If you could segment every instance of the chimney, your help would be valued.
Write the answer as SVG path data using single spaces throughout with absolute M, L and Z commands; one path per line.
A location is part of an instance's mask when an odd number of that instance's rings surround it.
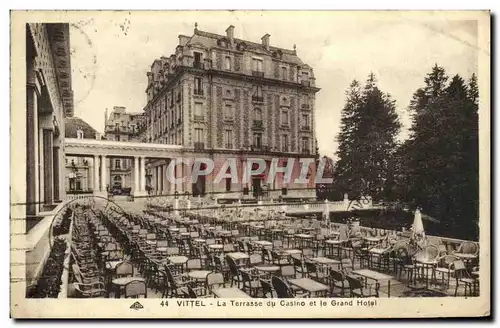
M 262 44 L 266 49 L 267 51 L 269 48 L 269 41 L 270 35 L 266 33 L 261 39 L 262 40 Z
M 231 40 L 232 41 L 234 37 L 234 27 L 235 26 L 231 25 L 226 29 L 226 32 L 227 38 Z

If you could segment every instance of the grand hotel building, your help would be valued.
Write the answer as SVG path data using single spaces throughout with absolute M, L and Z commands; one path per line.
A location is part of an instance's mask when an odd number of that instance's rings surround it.
M 313 69 L 298 57 L 296 49 L 292 50 L 271 46 L 270 35 L 265 34 L 259 43 L 239 39 L 234 37 L 234 26 L 228 26 L 225 36 L 199 30 L 195 24 L 194 34 L 190 36 L 179 35 L 179 43 L 173 55 L 156 59 L 147 73 L 148 83 L 146 90 L 147 104 L 144 109 L 147 129 L 146 142 L 181 145 L 185 148 L 183 162 L 191 163 L 198 157 L 211 158 L 215 163 L 215 171 L 205 178 L 200 178 L 194 183 L 187 179 L 183 185 L 171 185 L 166 178 L 168 161 L 152 159 L 149 163 L 153 192 L 157 194 L 169 194 L 176 191 L 182 193 L 186 191 L 195 195 L 216 192 L 240 195 L 248 190 L 255 195 L 266 192 L 293 195 L 314 195 L 315 166 L 311 165 L 308 175 L 310 182 L 306 184 L 283 183 L 283 174 L 278 174 L 272 183 L 266 183 L 272 158 L 280 158 L 279 166 L 285 166 L 288 158 L 296 158 L 291 181 L 300 175 L 299 158 L 315 158 L 315 123 L 314 119 L 315 95 L 320 89 L 316 87 Z M 264 174 L 254 176 L 248 184 L 242 184 L 242 170 L 248 158 L 261 158 L 267 162 Z M 225 179 L 215 184 L 214 179 L 226 158 L 237 158 L 239 182 Z M 176 177 L 190 176 L 192 164 L 175 167 Z

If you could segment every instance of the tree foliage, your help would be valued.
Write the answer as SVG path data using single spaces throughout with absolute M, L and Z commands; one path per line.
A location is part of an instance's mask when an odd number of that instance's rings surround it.
M 424 212 L 442 221 L 444 229 L 459 229 L 465 238 L 477 237 L 478 201 L 478 168 L 478 94 L 476 77 L 473 75 L 467 84 L 458 74 L 449 79 L 443 68 L 435 65 L 425 79 L 425 85 L 414 93 L 410 106 L 413 117 L 410 138 L 403 144 L 396 157 L 399 161 L 398 183 L 399 197 L 409 203 L 423 208 Z
M 384 194 L 389 171 L 389 160 L 394 153 L 396 144 L 395 138 L 401 127 L 395 109 L 395 102 L 390 95 L 383 92 L 378 88 L 375 76 L 370 74 L 364 86 L 360 85 L 358 81 L 354 80 L 346 92 L 346 100 L 341 119 L 341 130 L 338 136 L 339 147 L 336 154 L 338 158 L 335 168 L 335 182 L 340 189 L 352 197 L 368 195 L 378 199 Z

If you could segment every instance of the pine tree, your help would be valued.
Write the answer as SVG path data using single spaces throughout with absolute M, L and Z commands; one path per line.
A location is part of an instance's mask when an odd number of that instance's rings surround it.
M 349 194 L 350 198 L 369 195 L 376 199 L 384 197 L 389 170 L 389 160 L 395 152 L 395 137 L 401 127 L 395 109 L 395 102 L 389 95 L 384 93 L 378 88 L 375 76 L 370 74 L 362 90 L 357 81 L 354 80 L 346 94 L 346 104 L 342 112 L 341 131 L 338 136 L 339 146 L 337 153 L 338 159 L 335 170 L 335 181 L 341 189 Z
M 477 96 L 478 98 L 475 76 L 470 79 L 469 87 L 459 75 L 455 75 L 450 82 L 443 68 L 435 65 L 425 79 L 425 86 L 416 91 L 410 104 L 410 109 L 413 115 L 412 134 L 402 147 L 398 156 L 401 160 L 401 168 L 398 184 L 400 193 L 409 203 L 423 207 L 425 213 L 442 220 L 442 231 L 460 228 L 461 232 L 475 226 L 472 222 L 477 216 L 477 167 Z M 406 190 L 402 191 L 401 186 L 406 186 Z M 469 232 L 473 235 L 477 232 Z

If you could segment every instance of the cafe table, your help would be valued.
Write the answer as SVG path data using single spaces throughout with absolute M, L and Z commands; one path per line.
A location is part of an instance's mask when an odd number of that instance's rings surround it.
M 474 254 L 462 253 L 453 253 L 453 255 L 461 259 L 465 263 L 467 268 L 470 269 L 471 267 L 472 260 L 476 259 L 478 256 Z
M 117 278 L 112 280 L 112 284 L 116 286 L 115 293 L 115 298 L 120 298 L 122 288 L 129 283 L 133 281 L 145 281 L 145 279 L 141 277 L 120 277 L 122 278 Z
M 211 273 L 213 271 L 203 270 L 197 270 L 193 271 L 189 271 L 187 275 L 191 278 L 197 280 L 205 280 L 207 275 Z
M 279 266 L 269 265 L 258 265 L 260 266 L 255 266 L 255 270 L 256 269 L 259 271 L 268 273 L 275 272 L 280 270 L 280 268 Z
M 287 250 L 283 250 L 282 253 L 287 255 L 300 254 L 302 253 L 302 251 L 298 249 L 285 249 Z
M 233 260 L 237 261 L 242 260 L 249 259 L 249 255 L 245 253 L 241 252 L 233 252 L 225 254 L 233 259 Z
M 358 269 L 360 270 L 355 270 L 350 273 L 364 278 L 365 278 L 365 286 L 368 279 L 373 280 L 377 283 L 383 282 L 387 282 L 388 291 L 387 293 L 389 298 L 390 296 L 390 291 L 391 285 L 399 284 L 402 282 L 396 281 L 394 277 L 380 272 L 368 269 Z
M 229 298 L 233 299 L 244 298 L 251 298 L 251 296 L 237 288 L 217 288 L 213 290 L 212 291 L 212 292 L 216 297 L 221 298 Z
M 392 248 L 393 247 L 382 248 L 378 247 L 374 247 L 369 249 L 368 248 L 369 258 L 369 266 L 373 268 L 373 259 L 374 257 L 378 259 L 377 266 L 379 268 L 381 267 L 382 263 L 383 255 L 388 254 L 388 253 Z M 388 265 L 388 257 L 386 257 L 386 265 Z
M 330 239 L 325 241 L 325 244 L 329 246 L 329 254 L 332 255 L 333 255 L 334 251 L 334 249 L 337 249 L 337 257 L 340 258 L 341 250 L 341 246 L 343 245 L 345 241 L 338 240 L 332 239 Z
M 310 261 L 326 266 L 340 265 L 341 261 L 325 257 L 317 257 L 315 258 L 311 258 Z
M 180 265 L 186 263 L 188 261 L 188 257 L 184 256 L 171 256 L 166 258 L 170 261 L 169 262 L 175 265 Z
M 212 244 L 207 246 L 209 247 L 209 248 L 213 250 L 219 250 L 223 249 L 224 246 L 221 244 Z
M 303 290 L 308 292 L 310 296 L 312 294 L 321 293 L 319 292 L 325 293 L 329 290 L 329 286 L 323 284 L 309 278 L 298 278 L 296 279 L 289 279 L 288 282 L 292 285 L 296 286 Z
M 258 241 L 253 241 L 252 243 L 259 246 L 264 247 L 272 246 L 273 245 L 272 242 L 263 240 L 256 240 Z
M 308 234 L 300 233 L 302 234 L 297 234 L 294 236 L 300 239 L 300 246 L 302 249 L 305 245 L 306 241 L 312 239 L 313 237 L 312 235 Z

